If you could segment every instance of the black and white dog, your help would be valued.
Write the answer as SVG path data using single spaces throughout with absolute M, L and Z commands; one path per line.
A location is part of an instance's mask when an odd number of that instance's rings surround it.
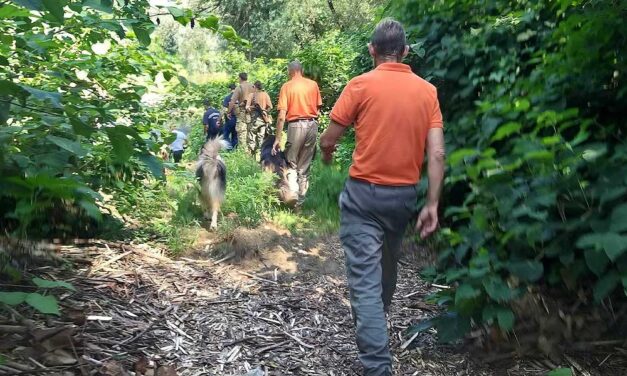
M 265 138 L 260 149 L 260 154 L 261 168 L 265 171 L 274 173 L 277 177 L 277 184 L 279 199 L 288 206 L 294 206 L 298 200 L 298 187 L 295 181 L 295 176 L 290 177 L 288 173 L 288 164 L 284 152 L 280 151 L 276 155 L 272 155 L 272 150 L 275 140 L 275 135 L 270 135 Z
M 219 154 L 220 150 L 228 147 L 228 142 L 224 141 L 221 137 L 208 140 L 204 145 L 200 153 L 196 168 L 196 176 L 200 184 L 200 195 L 201 203 L 204 209 L 205 218 L 209 219 L 209 211 L 211 211 L 211 221 L 210 228 L 213 230 L 217 229 L 217 217 L 221 206 L 224 201 L 226 188 L 226 166 Z

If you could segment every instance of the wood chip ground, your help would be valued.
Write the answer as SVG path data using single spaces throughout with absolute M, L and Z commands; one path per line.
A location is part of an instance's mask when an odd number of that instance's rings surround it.
M 170 259 L 152 246 L 96 241 L 86 245 L 61 247 L 61 255 L 75 264 L 74 269 L 40 268 L 31 272 L 41 277 L 69 281 L 77 288 L 76 292 L 61 291 L 62 317 L 45 317 L 23 308 L 0 312 L 0 352 L 5 355 L 5 362 L 0 362 L 0 374 L 119 375 L 339 375 L 360 375 L 343 267 L 343 255 L 337 239 L 331 238 L 308 246 L 297 240 L 291 240 L 282 247 L 283 260 L 289 268 L 263 259 L 251 265 L 228 264 L 229 259 Z M 485 364 L 459 347 L 437 345 L 432 331 L 409 338 L 405 330 L 420 320 L 435 315 L 439 309 L 422 301 L 434 288 L 419 280 L 417 266 L 410 260 L 402 263 L 397 294 L 389 319 L 396 375 L 544 375 L 552 365 L 541 360 L 509 361 L 500 365 Z M 609 354 L 580 354 L 563 363 L 582 375 L 625 375 L 625 351 L 621 349 Z

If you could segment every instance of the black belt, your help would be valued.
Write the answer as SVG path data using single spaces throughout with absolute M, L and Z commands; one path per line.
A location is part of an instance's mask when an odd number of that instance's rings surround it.
M 353 177 L 349 177 L 349 180 L 355 183 L 365 185 L 373 186 L 386 189 L 402 189 L 411 188 L 416 189 L 417 184 L 409 185 L 384 185 L 373 183 L 367 180 Z
M 296 118 L 298 119 L 290 120 L 289 119 L 288 124 L 302 121 L 316 121 L 319 119 L 317 118 Z

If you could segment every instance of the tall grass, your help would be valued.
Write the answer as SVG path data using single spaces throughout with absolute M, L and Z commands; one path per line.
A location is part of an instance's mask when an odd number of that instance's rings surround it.
M 320 159 L 316 159 L 312 167 L 309 190 L 304 205 L 304 210 L 311 218 L 312 223 L 317 233 L 329 233 L 337 231 L 339 224 L 339 213 L 338 198 L 343 188 L 347 175 L 347 168 L 337 165 L 325 166 Z
M 219 236 L 227 236 L 238 226 L 255 227 L 268 222 L 293 231 L 317 235 L 335 232 L 339 224 L 339 213 L 337 201 L 347 175 L 346 169 L 338 166 L 324 166 L 318 158 L 313 164 L 309 192 L 302 212 L 298 213 L 280 203 L 278 199 L 274 174 L 263 172 L 258 163 L 242 150 L 221 153 L 227 167 L 227 184 L 226 197 L 219 220 Z M 197 239 L 207 227 L 199 201 L 198 188 L 193 168 L 187 168 L 181 164 L 169 173 L 165 182 L 149 182 L 140 187 L 125 187 L 116 197 L 116 206 L 123 215 L 131 218 L 134 237 L 139 240 L 156 240 L 165 244 L 172 254 L 179 254 L 191 250 Z M 195 145 L 196 132 L 192 132 L 190 144 Z
M 191 248 L 195 241 L 197 230 L 201 229 L 202 211 L 198 203 L 198 191 L 195 185 L 193 173 L 180 167 L 167 176 L 166 182 L 150 182 L 142 186 L 127 186 L 115 195 L 114 199 L 118 210 L 123 215 L 130 218 L 134 237 L 139 240 L 155 239 L 164 243 L 170 251 L 175 254 L 183 252 Z

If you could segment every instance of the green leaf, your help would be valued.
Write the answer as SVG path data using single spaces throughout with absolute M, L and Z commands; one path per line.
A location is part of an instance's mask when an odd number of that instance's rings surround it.
M 75 117 L 71 117 L 70 122 L 72 126 L 72 128 L 75 134 L 80 135 L 85 137 L 89 137 L 95 130 L 83 121 L 80 119 Z
M 600 250 L 596 249 L 585 249 L 584 254 L 585 260 L 588 267 L 595 275 L 600 276 L 604 273 L 609 262 L 610 261 L 604 252 Z
M 547 376 L 572 376 L 573 374 L 571 369 L 569 368 L 557 368 L 547 373 Z
M 606 233 L 594 233 L 585 235 L 579 238 L 576 244 L 578 247 L 584 249 L 594 247 L 597 249 L 603 249 L 611 261 L 616 261 L 627 249 L 627 236 L 623 236 L 612 232 Z
M 64 11 L 63 7 L 66 5 L 66 1 L 62 0 L 43 0 L 43 4 L 45 7 L 56 20 L 62 23 L 64 22 Z
M 612 212 L 610 223 L 610 230 L 614 232 L 620 232 L 627 231 L 627 204 L 623 204 L 616 207 Z
M 469 300 L 478 297 L 481 293 L 481 291 L 468 284 L 461 284 L 456 290 L 455 299 L 455 303 L 458 304 L 465 300 Z
M 458 164 L 466 158 L 468 157 L 475 156 L 479 154 L 479 151 L 475 149 L 465 148 L 463 149 L 459 149 L 453 152 L 447 159 L 450 165 L 454 166 Z
M 185 15 L 185 11 L 183 9 L 176 7 L 167 7 L 168 10 L 170 14 L 174 17 L 181 17 Z
M 133 153 L 133 140 L 128 138 L 127 133 L 120 127 L 114 127 L 110 128 L 106 128 L 106 132 L 111 142 L 114 152 L 115 156 L 118 160 L 125 161 L 129 159 Z
M 90 217 L 99 221 L 102 219 L 102 213 L 101 213 L 99 208 L 92 202 L 87 200 L 80 200 L 78 203 L 80 207 L 84 209 L 85 211 Z
M 544 266 L 541 262 L 534 260 L 527 260 L 525 261 L 511 262 L 506 266 L 509 271 L 521 280 L 530 282 L 534 282 L 538 280 L 542 277 L 544 270 Z
M 440 342 L 451 342 L 461 338 L 471 330 L 471 326 L 470 318 L 453 313 L 449 313 L 434 319 L 435 324 L 438 334 L 438 338 Z
M 152 31 L 151 27 L 150 30 L 146 23 L 133 23 L 132 28 L 138 40 L 142 45 L 147 46 L 151 44 L 151 40 L 150 35 Z
M 207 17 L 200 20 L 199 20 L 198 24 L 203 28 L 209 29 L 215 31 L 218 29 L 219 25 L 219 19 L 216 15 L 211 15 Z
M 11 81 L 5 80 L 0 80 L 0 95 L 7 95 L 17 97 L 15 96 L 22 97 L 26 97 L 29 93 L 23 89 L 21 85 L 16 84 Z
M 72 291 L 76 291 L 73 285 L 67 282 L 63 281 L 55 281 L 47 280 L 40 278 L 36 277 L 32 279 L 32 281 L 35 285 L 41 288 L 64 288 Z
M 589 162 L 592 162 L 596 160 L 607 153 L 607 144 L 594 143 L 596 144 L 586 144 L 586 148 L 581 154 L 583 159 Z
M 482 311 L 482 320 L 484 323 L 488 323 L 496 317 L 498 310 L 501 307 L 491 304 L 485 305 Z
M 498 141 L 503 139 L 514 133 L 515 133 L 519 132 L 522 127 L 523 126 L 519 123 L 515 122 L 508 122 L 498 128 L 495 134 L 492 138 L 491 141 Z
M 4 126 L 8 120 L 10 116 L 10 109 L 11 105 L 10 102 L 6 101 L 0 101 L 0 125 Z M 5 140 L 1 139 L 4 137 L 0 137 L 0 143 Z
M 232 26 L 228 25 L 222 25 L 222 26 L 219 31 L 222 36 L 228 41 L 233 41 L 237 39 L 237 34 L 235 30 Z
M 83 4 L 85 7 L 89 7 L 105 13 L 113 13 L 113 4 L 111 0 L 83 0 Z
M 593 289 L 593 295 L 596 302 L 599 303 L 606 297 L 613 292 L 616 288 L 621 279 L 618 273 L 614 269 L 604 275 L 601 279 L 598 280 Z
M 46 139 L 63 149 L 64 149 L 80 157 L 86 156 L 87 152 L 83 148 L 80 143 L 75 141 L 64 138 L 51 135 L 47 135 Z
M 513 292 L 507 284 L 507 283 L 497 276 L 491 276 L 483 280 L 483 285 L 486 291 L 491 298 L 497 301 L 507 301 L 512 300 Z
M 20 85 L 20 86 L 38 100 L 50 102 L 54 107 L 58 108 L 62 108 L 61 101 L 61 94 L 57 92 L 50 92 L 37 89 L 24 85 Z
M 522 112 L 526 111 L 530 108 L 530 104 L 529 100 L 523 98 L 515 101 L 515 109 L 520 112 Z
M 27 17 L 30 15 L 30 11 L 26 9 L 21 8 L 14 6 L 10 4 L 5 4 L 0 7 L 0 19 L 14 18 L 19 17 Z
M 502 307 L 500 307 L 497 311 L 496 315 L 499 326 L 502 330 L 509 332 L 513 329 L 515 320 L 514 314 L 511 309 Z
M 37 11 L 43 10 L 42 4 L 42 0 L 12 0 L 12 2 L 26 8 L 33 10 L 39 10 Z
M 166 81 L 170 81 L 170 80 L 173 76 L 173 75 L 172 71 L 166 70 L 161 73 Z
M 27 293 L 21 292 L 4 292 L 0 291 L 0 303 L 3 303 L 12 306 L 18 305 L 22 303 L 26 300 Z
M 146 165 L 153 175 L 157 178 L 164 178 L 163 169 L 163 163 L 159 159 L 152 155 L 148 154 L 143 154 L 139 156 L 139 160 Z
M 45 296 L 38 293 L 31 293 L 26 296 L 26 303 L 40 312 L 46 314 L 51 314 L 60 315 L 57 299 L 53 296 Z

